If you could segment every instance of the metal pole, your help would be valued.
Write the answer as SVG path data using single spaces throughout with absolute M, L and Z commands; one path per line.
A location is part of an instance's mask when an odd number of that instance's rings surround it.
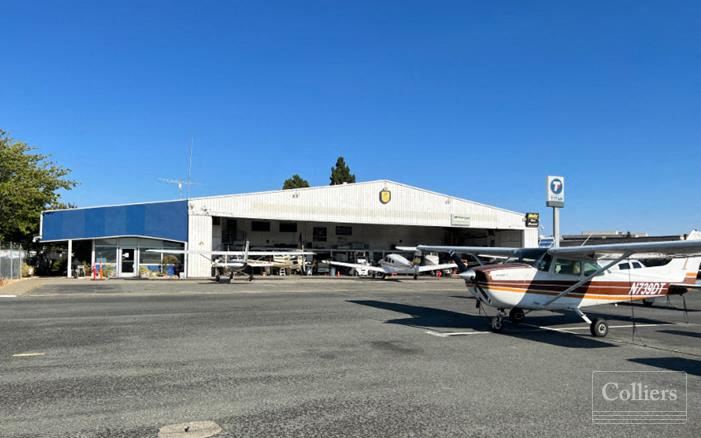
M 14 278 L 14 262 L 13 245 L 11 241 L 10 243 L 9 249 L 10 267 L 10 271 L 9 278 L 12 279 Z
M 553 247 L 556 248 L 560 246 L 560 223 L 559 208 L 553 206 Z
M 72 240 L 68 240 L 68 244 L 67 263 L 67 278 L 71 278 L 72 258 Z
M 183 265 L 184 278 L 188 278 L 189 276 L 189 269 L 190 269 L 189 265 L 188 246 L 188 242 L 184 242 L 184 256 L 183 261 L 184 267 Z

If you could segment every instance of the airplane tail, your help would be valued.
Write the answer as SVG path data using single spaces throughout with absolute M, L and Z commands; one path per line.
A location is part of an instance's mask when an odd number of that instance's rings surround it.
M 667 265 L 668 270 L 672 272 L 676 271 L 680 271 L 684 272 L 684 283 L 695 284 L 698 273 L 701 266 L 701 256 L 694 256 L 690 257 L 674 258 Z
M 245 244 L 245 246 L 243 260 L 244 263 L 247 263 L 248 259 L 249 248 L 250 242 L 247 240 Z

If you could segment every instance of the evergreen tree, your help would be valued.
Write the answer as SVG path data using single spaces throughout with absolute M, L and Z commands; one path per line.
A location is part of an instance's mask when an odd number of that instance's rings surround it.
M 332 167 L 331 172 L 330 181 L 330 185 L 337 185 L 345 183 L 355 183 L 356 179 L 355 175 L 350 173 L 350 169 L 341 155 L 337 160 L 335 167 Z

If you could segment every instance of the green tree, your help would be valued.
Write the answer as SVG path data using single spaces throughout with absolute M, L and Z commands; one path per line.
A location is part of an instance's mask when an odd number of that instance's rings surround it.
M 283 184 L 283 190 L 308 187 L 310 186 L 308 181 L 302 178 L 298 174 L 294 174 L 291 178 L 286 179 Z
M 342 156 L 338 157 L 338 158 L 335 166 L 331 168 L 330 185 L 337 185 L 345 183 L 355 183 L 356 179 L 355 175 L 350 173 L 350 169 Z
M 11 241 L 28 244 L 39 231 L 40 215 L 42 210 L 54 208 L 62 208 L 67 205 L 60 203 L 59 189 L 68 190 L 75 186 L 76 182 L 66 178 L 71 171 L 51 161 L 47 155 L 35 153 L 36 149 L 22 142 L 14 140 L 4 131 L 0 129 L 0 240 Z

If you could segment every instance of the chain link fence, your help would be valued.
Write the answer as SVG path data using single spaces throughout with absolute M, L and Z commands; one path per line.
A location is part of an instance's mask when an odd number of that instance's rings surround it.
M 22 267 L 24 263 L 25 253 L 20 245 L 9 243 L 0 243 L 0 279 L 20 279 L 22 274 Z

